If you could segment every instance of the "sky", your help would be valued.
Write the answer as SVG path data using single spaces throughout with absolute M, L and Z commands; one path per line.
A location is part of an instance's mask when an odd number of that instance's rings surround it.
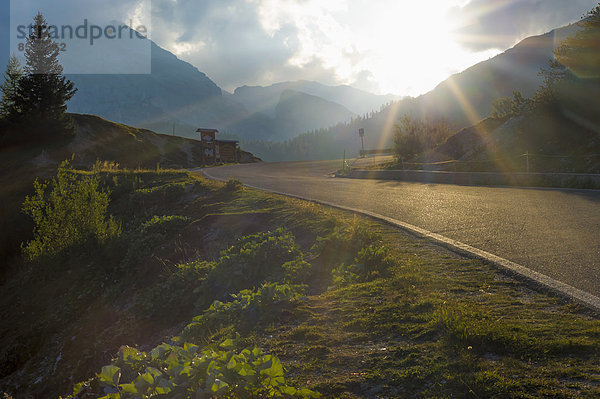
M 105 0 L 13 0 L 13 6 L 37 8 L 55 15 L 69 15 L 81 19 L 85 16 L 104 16 L 109 19 L 141 22 L 148 26 L 150 38 L 159 45 L 197 67 L 225 90 L 232 91 L 241 85 L 269 85 L 280 81 L 312 80 L 331 85 L 346 84 L 378 94 L 418 95 L 429 91 L 450 75 L 496 55 L 528 36 L 544 33 L 554 28 L 577 21 L 598 4 L 596 0 L 306 0 Z

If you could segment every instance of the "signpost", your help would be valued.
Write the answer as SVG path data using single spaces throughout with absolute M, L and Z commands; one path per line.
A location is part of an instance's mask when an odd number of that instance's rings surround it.
M 364 144 L 364 140 L 365 130 L 364 128 L 360 128 L 359 131 L 359 135 L 361 139 L 362 147 L 362 153 L 364 154 L 365 149 Z M 360 156 L 363 157 L 364 157 L 364 155 Z

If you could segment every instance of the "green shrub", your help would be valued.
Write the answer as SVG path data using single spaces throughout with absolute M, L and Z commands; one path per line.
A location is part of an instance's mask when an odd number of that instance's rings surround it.
M 227 298 L 228 294 L 255 287 L 267 281 L 280 282 L 284 281 L 284 271 L 281 265 L 299 258 L 303 255 L 295 243 L 294 236 L 285 229 L 281 228 L 271 232 L 259 233 L 240 238 L 232 247 L 221 253 L 221 257 L 207 278 L 201 289 L 206 299 L 210 301 L 221 298 Z M 201 302 L 199 306 L 203 308 L 209 303 Z
M 254 328 L 258 325 L 272 322 L 284 309 L 290 306 L 292 299 L 297 296 L 293 289 L 288 285 L 282 285 L 274 283 L 267 283 L 258 289 L 241 291 L 231 296 L 233 300 L 228 302 L 215 301 L 203 314 L 194 318 L 192 323 L 187 326 L 182 333 L 182 337 L 188 342 L 199 342 L 212 332 L 226 326 L 233 325 L 237 328 L 245 329 Z
M 69 164 L 66 160 L 59 167 L 57 175 L 51 182 L 40 183 L 37 179 L 34 184 L 35 194 L 31 196 L 27 196 L 22 208 L 24 213 L 32 217 L 35 225 L 33 240 L 23 245 L 23 252 L 27 259 L 34 260 L 44 257 L 52 257 L 92 240 L 99 244 L 103 244 L 121 234 L 120 224 L 106 214 L 110 199 L 109 192 L 100 189 L 98 177 L 79 176 L 69 169 Z
M 354 263 L 350 264 L 343 263 L 336 267 L 332 271 L 333 285 L 336 287 L 341 287 L 357 283 L 361 280 L 360 276 L 362 271 L 360 265 Z
M 394 262 L 389 252 L 388 248 L 378 243 L 376 243 L 365 247 L 359 251 L 356 261 L 361 266 L 362 272 L 361 277 L 363 281 L 369 281 L 379 276 L 386 274 Z
M 117 171 L 120 169 L 120 165 L 118 162 L 114 161 L 102 161 L 98 159 L 97 159 L 95 163 L 92 167 L 92 171 L 96 173 L 103 172 L 112 172 Z
M 293 285 L 303 285 L 308 283 L 312 272 L 312 265 L 300 258 L 282 264 L 282 267 L 284 275 L 284 282 Z
M 121 399 L 134 398 L 168 397 L 175 398 L 257 398 L 261 397 L 276 398 L 316 398 L 321 396 L 307 389 L 296 389 L 286 384 L 283 367 L 278 358 L 264 353 L 256 347 L 241 350 L 237 348 L 237 339 L 227 339 L 220 344 L 202 348 L 196 345 L 186 343 L 181 346 L 162 344 L 146 353 L 130 347 L 122 347 L 117 358 L 111 365 L 104 366 L 96 377 L 74 386 L 74 394 L 68 398 L 95 398 L 100 397 Z

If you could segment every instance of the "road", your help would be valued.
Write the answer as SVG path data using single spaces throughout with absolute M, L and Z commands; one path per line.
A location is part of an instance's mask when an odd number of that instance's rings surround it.
M 279 191 L 373 212 L 396 219 L 478 248 L 522 265 L 597 296 L 600 296 L 600 191 L 539 189 L 527 188 L 462 186 L 388 181 L 334 178 L 329 175 L 341 166 L 341 161 L 322 161 L 318 162 L 266 163 L 211 168 L 208 172 L 214 177 L 226 179 L 232 177 L 252 186 Z

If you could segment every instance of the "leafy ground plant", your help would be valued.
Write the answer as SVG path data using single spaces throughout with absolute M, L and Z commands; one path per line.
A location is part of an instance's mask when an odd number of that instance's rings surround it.
M 288 284 L 282 285 L 275 283 L 265 283 L 261 288 L 253 290 L 244 290 L 232 296 L 232 301 L 226 302 L 215 301 L 203 314 L 194 318 L 192 323 L 188 324 L 184 330 L 181 337 L 176 337 L 177 341 L 185 340 L 189 342 L 197 342 L 205 338 L 212 331 L 216 331 L 223 327 L 234 324 L 238 328 L 248 329 L 266 323 L 273 322 L 278 314 L 285 308 L 290 308 L 292 300 L 298 296 Z
M 148 398 L 233 398 L 237 397 L 304 398 L 317 398 L 321 396 L 307 389 L 297 389 L 286 384 L 283 367 L 278 358 L 272 355 L 266 354 L 258 348 L 237 349 L 236 339 L 227 339 L 219 344 L 202 348 L 193 344 L 186 343 L 181 346 L 163 344 L 156 347 L 148 353 L 126 346 L 120 349 L 117 359 L 110 365 L 104 366 L 101 371 L 95 378 L 76 385 L 71 399 L 97 398 L 101 395 L 105 399 Z

